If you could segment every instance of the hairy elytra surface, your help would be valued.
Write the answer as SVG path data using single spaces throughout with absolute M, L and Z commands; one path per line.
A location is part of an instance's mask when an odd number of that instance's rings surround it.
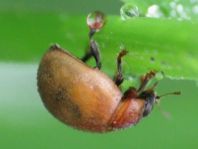
M 129 94 L 123 100 L 123 94 L 113 81 L 105 74 L 96 68 L 92 68 L 88 66 L 83 62 L 69 53 L 59 47 L 59 46 L 55 45 L 48 50 L 42 59 L 39 66 L 37 79 L 38 83 L 38 90 L 44 104 L 49 111 L 51 113 L 58 119 L 66 124 L 75 128 L 87 131 L 98 132 L 105 132 L 112 131 L 116 129 L 127 127 L 130 125 L 135 124 L 141 119 L 144 111 L 145 105 L 145 100 L 139 99 L 133 93 Z

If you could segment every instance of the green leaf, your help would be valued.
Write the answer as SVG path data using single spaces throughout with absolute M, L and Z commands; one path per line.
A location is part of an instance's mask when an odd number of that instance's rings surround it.
M 121 47 L 125 46 L 129 53 L 123 60 L 124 76 L 131 76 L 144 74 L 148 71 L 155 70 L 164 72 L 166 77 L 177 79 L 184 79 L 197 80 L 198 76 L 198 39 L 197 35 L 198 31 L 197 27 L 198 23 L 194 22 L 169 20 L 165 19 L 136 18 L 126 21 L 122 21 L 119 16 L 108 16 L 106 26 L 99 32 L 95 36 L 96 41 L 98 42 L 101 50 L 102 60 L 103 65 L 102 69 L 112 75 L 114 74 L 116 67 L 116 57 Z M 77 57 L 81 57 L 84 53 L 88 46 L 88 28 L 86 24 L 86 16 L 68 16 L 65 14 L 26 13 L 28 14 L 12 13 L 5 13 L 0 16 L 0 19 L 2 23 L 0 30 L 1 34 L 0 47 L 1 51 L 0 60 L 3 61 L 34 62 L 38 63 L 44 53 L 52 43 L 59 43 L 64 48 L 68 50 Z M 94 60 L 90 65 L 94 66 Z
M 126 56 L 124 60 L 126 73 L 135 73 L 141 74 L 153 69 L 159 71 L 163 71 L 166 76 L 170 78 L 181 79 L 198 79 L 198 32 L 197 23 L 194 23 L 186 21 L 179 21 L 163 19 L 136 18 L 127 21 L 123 21 L 118 17 L 109 17 L 108 23 L 103 31 L 97 35 L 97 39 L 100 43 L 103 55 L 105 54 L 106 60 L 104 57 L 107 66 L 111 66 L 113 56 L 114 58 L 116 53 L 120 50 L 119 46 L 124 46 L 129 52 L 128 56 Z

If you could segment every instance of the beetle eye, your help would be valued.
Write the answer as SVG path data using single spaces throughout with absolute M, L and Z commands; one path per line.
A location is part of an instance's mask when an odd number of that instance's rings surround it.
M 153 105 L 154 104 L 151 104 L 148 100 L 145 105 L 145 108 L 143 113 L 143 117 L 144 117 L 148 116 L 151 111 L 152 111 Z

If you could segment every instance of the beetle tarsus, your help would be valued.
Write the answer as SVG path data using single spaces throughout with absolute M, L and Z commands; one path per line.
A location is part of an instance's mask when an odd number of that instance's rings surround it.
M 96 62 L 96 67 L 100 69 L 101 68 L 100 55 L 99 49 L 97 43 L 93 40 L 91 40 L 90 43 L 90 49 L 93 56 Z
M 95 29 L 90 29 L 89 35 L 89 39 L 92 39 L 93 35 L 97 32 L 96 31 Z
M 124 80 L 122 72 L 122 57 L 126 55 L 128 52 L 129 51 L 124 50 L 120 51 L 120 53 L 118 54 L 117 61 L 117 70 L 116 74 L 114 78 L 114 81 L 117 86 L 120 86 Z
M 156 72 L 155 71 L 151 71 L 147 73 L 145 74 L 147 75 L 142 76 L 141 79 L 141 84 L 138 90 L 139 93 L 141 93 L 145 88 L 149 81 L 154 77 L 155 77 Z
M 89 60 L 92 56 L 91 51 L 89 51 L 80 59 L 84 62 L 85 62 Z

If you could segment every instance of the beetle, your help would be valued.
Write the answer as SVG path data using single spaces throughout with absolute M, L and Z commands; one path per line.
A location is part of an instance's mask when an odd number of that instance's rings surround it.
M 95 132 L 107 132 L 131 126 L 136 124 L 144 117 L 150 114 L 153 108 L 154 104 L 158 101 L 161 96 L 157 96 L 154 90 L 155 85 L 150 88 L 146 88 L 147 83 L 154 77 L 156 72 L 151 71 L 141 77 L 141 83 L 139 88 L 131 87 L 122 94 L 120 87 L 124 79 L 122 72 L 122 59 L 127 53 L 127 51 L 123 49 L 117 56 L 117 71 L 113 80 L 100 70 L 101 66 L 99 49 L 96 41 L 92 38 L 95 32 L 91 29 L 90 30 L 89 37 L 90 41 L 89 43 L 90 47 L 88 52 L 80 59 L 74 56 L 56 44 L 50 47 L 50 48 L 43 57 L 38 68 L 37 80 L 38 90 L 45 107 L 59 120 L 68 125 L 81 130 Z M 92 57 L 94 57 L 96 62 L 96 67 L 92 68 L 84 63 Z M 171 94 L 179 94 L 177 91 Z

